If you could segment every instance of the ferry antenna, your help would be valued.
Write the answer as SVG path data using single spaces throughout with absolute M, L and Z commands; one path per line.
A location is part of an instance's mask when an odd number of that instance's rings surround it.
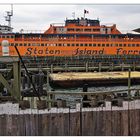
M 8 23 L 8 26 L 11 27 L 11 18 L 13 15 L 13 4 L 11 4 L 11 11 L 6 11 L 7 15 L 6 14 L 5 19 Z

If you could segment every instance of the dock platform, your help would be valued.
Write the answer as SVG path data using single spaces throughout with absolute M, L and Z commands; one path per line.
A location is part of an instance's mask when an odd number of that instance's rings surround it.
M 70 87 L 83 86 L 85 84 L 89 84 L 87 85 L 92 86 L 104 84 L 127 84 L 128 80 L 128 78 L 129 72 L 70 72 L 66 73 L 66 72 L 64 73 L 50 74 L 50 78 L 51 84 L 52 82 L 55 86 L 64 87 Z M 132 71 L 134 72 L 131 72 L 131 83 L 136 83 L 140 82 L 140 72 L 136 71 Z

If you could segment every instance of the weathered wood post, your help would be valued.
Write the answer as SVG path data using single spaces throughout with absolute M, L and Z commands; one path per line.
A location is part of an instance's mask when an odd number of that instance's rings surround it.
M 111 63 L 111 71 L 115 70 L 114 69 L 114 63 Z
M 99 72 L 101 72 L 102 67 L 102 63 L 100 61 L 99 66 Z
M 133 71 L 137 70 L 136 69 L 136 64 L 137 63 L 133 62 Z
M 50 70 L 52 74 L 53 72 L 53 64 L 51 64 L 51 70 Z
M 122 63 L 121 66 L 121 70 L 124 71 L 124 63 Z
M 86 62 L 85 67 L 87 73 L 88 71 L 88 62 Z
M 129 67 L 128 76 L 128 94 L 129 100 L 131 97 L 131 90 L 130 92 L 131 84 L 131 69 Z
M 65 72 L 69 71 L 68 70 L 68 66 L 66 62 L 65 64 Z
M 38 74 L 39 78 L 38 76 L 39 80 L 38 78 L 39 82 L 39 94 L 41 94 L 42 96 L 43 92 L 43 87 L 44 77 L 44 73 L 41 71 L 39 71 L 39 76 Z
M 18 100 L 20 100 L 21 92 L 20 87 L 21 89 L 21 68 L 20 61 L 16 61 L 14 62 L 13 63 L 13 75 L 14 79 L 13 86 L 15 93 L 14 97 L 15 96 Z
M 51 108 L 51 104 L 50 99 L 51 101 L 51 95 L 49 93 L 49 71 L 47 69 L 47 87 L 46 88 L 47 96 L 48 108 L 50 109 Z

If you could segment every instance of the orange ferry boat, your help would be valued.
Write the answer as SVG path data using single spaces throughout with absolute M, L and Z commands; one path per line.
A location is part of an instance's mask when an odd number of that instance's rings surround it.
M 16 45 L 19 51 L 21 56 L 38 57 L 56 56 L 60 57 L 67 56 L 103 56 L 139 56 L 140 54 L 140 34 L 123 34 L 117 29 L 116 24 L 110 25 L 112 26 L 100 25 L 99 19 L 98 19 L 76 18 L 78 19 L 66 19 L 65 24 L 66 25 L 61 25 L 51 24 L 49 28 L 43 33 L 14 33 L 2 32 L 1 25 L 0 26 L 0 56 L 4 55 L 3 54 L 3 44 L 2 42 L 6 40 L 8 42 L 9 46 L 9 55 L 12 56 L 17 56 L 17 54 L 14 46 Z M 3 30 L 10 30 L 7 25 Z

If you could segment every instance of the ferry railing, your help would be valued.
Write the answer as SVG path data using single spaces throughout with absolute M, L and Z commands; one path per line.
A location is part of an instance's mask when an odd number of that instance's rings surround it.
M 47 38 L 15 38 L 15 41 L 50 41 L 51 42 L 58 41 L 62 42 L 60 41 L 67 42 L 76 42 L 74 41 L 79 42 L 77 41 L 82 42 L 94 42 L 92 41 L 99 42 L 99 41 L 106 42 L 138 42 L 139 44 L 140 39 L 85 39 L 87 38 L 81 39 L 76 39 L 78 38 L 72 39 L 64 39 L 56 38 L 52 39 L 51 37 L 51 39 Z

